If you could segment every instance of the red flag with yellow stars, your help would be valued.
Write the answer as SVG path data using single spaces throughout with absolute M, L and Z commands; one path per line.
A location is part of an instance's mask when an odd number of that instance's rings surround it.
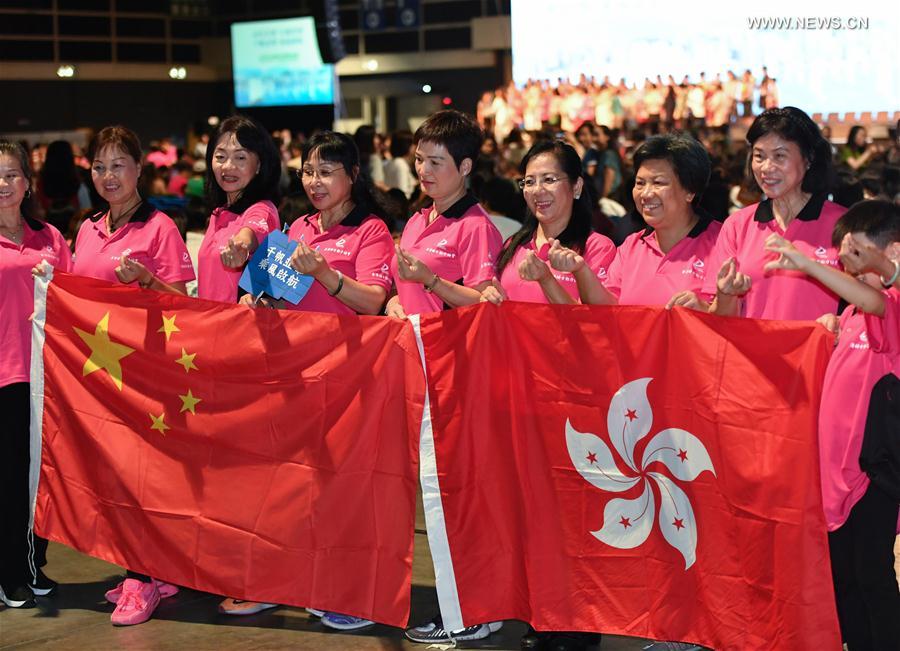
M 246 308 L 139 289 L 58 273 L 50 283 L 37 281 L 32 374 L 32 445 L 43 448 L 32 464 L 32 487 L 37 483 L 34 522 L 37 533 L 91 555 L 171 583 L 243 599 L 312 607 L 349 614 L 397 626 L 407 624 L 410 594 L 419 424 L 407 422 L 407 404 L 421 405 L 425 387 L 411 330 L 396 320 Z

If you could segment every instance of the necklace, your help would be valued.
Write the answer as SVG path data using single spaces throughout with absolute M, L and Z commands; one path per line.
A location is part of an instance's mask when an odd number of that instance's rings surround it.
M 0 230 L 8 239 L 16 244 L 21 244 L 24 238 L 24 228 L 23 223 L 20 221 L 12 228 L 5 226 L 0 226 Z
M 111 210 L 107 212 L 106 219 L 108 233 L 111 234 L 129 219 L 143 202 L 139 195 L 137 202 L 124 211 L 114 220 L 111 218 Z

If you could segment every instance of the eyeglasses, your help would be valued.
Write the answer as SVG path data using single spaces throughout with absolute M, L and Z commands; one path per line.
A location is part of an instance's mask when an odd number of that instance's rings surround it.
M 303 180 L 313 180 L 316 176 L 321 180 L 326 182 L 339 172 L 344 170 L 343 166 L 330 169 L 324 169 L 304 168 L 297 171 L 297 176 Z
M 518 181 L 517 183 L 519 188 L 524 191 L 536 191 L 540 185 L 549 190 L 552 190 L 559 181 L 563 180 L 559 177 L 551 175 L 547 175 L 539 179 L 532 177 L 527 177 Z

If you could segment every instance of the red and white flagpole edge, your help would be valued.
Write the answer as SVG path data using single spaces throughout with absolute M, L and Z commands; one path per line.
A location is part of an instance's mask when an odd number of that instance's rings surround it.
M 34 311 L 32 317 L 32 342 L 30 376 L 30 456 L 29 479 L 29 522 L 28 531 L 29 553 L 29 568 L 33 576 L 37 577 L 34 558 L 33 526 L 42 455 L 42 434 L 44 403 L 44 372 L 43 349 L 45 341 L 46 307 L 47 290 L 53 276 L 53 266 L 44 264 L 44 275 L 39 275 L 34 278 Z
M 430 398 L 423 342 L 421 336 L 419 315 L 409 315 L 409 321 L 413 328 L 425 380 L 425 390 L 424 405 L 421 423 L 419 452 L 420 476 L 427 533 L 434 569 L 439 606 L 445 630 L 452 631 L 464 628 L 452 557 L 450 552 L 437 469 L 434 435 L 432 425 Z

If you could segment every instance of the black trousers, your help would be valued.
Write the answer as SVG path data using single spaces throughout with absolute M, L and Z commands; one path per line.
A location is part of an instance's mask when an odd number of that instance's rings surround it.
M 29 430 L 30 414 L 30 393 L 28 383 L 16 383 L 0 387 L 0 440 L 2 444 L 0 455 L 0 528 L 0 585 L 9 590 L 36 581 L 35 569 L 46 564 L 47 540 L 33 535 L 28 525 L 30 514 L 29 492 L 30 436 Z
M 829 545 L 836 601 L 842 636 L 850 651 L 880 651 L 890 649 L 900 649 L 900 594 L 894 568 L 894 551 L 899 502 L 872 483 L 858 503 L 853 507 L 845 524 L 836 531 L 829 533 Z

